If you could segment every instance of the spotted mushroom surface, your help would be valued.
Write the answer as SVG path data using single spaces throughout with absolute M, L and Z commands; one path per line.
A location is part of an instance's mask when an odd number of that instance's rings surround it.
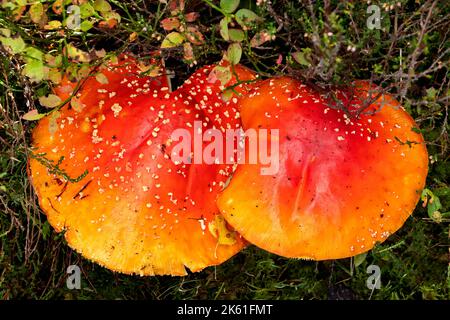
M 386 94 L 378 96 L 376 90 L 364 82 L 356 83 L 356 89 L 351 95 L 337 92 L 337 96 L 345 100 L 346 96 L 352 97 L 346 103 L 349 113 L 329 107 L 325 97 L 299 82 L 286 77 L 264 80 L 238 102 L 244 129 L 279 129 L 279 169 L 277 173 L 261 176 L 261 165 L 244 164 L 239 166 L 230 183 L 218 199 L 218 206 L 228 222 L 248 241 L 266 250 L 283 256 L 319 260 L 349 257 L 369 250 L 378 242 L 382 242 L 402 226 L 417 204 L 424 185 L 428 167 L 426 147 L 414 121 L 392 97 Z M 375 101 L 357 118 L 356 110 L 360 108 L 370 93 Z M 270 135 L 264 143 L 270 145 Z
M 59 117 L 47 117 L 41 120 L 33 132 L 33 155 L 29 164 L 32 182 L 50 224 L 59 232 L 64 232 L 69 245 L 86 257 L 112 270 L 130 274 L 151 275 L 186 275 L 186 267 L 192 271 L 198 271 L 208 266 L 220 264 L 241 250 L 247 243 L 228 226 L 219 212 L 215 202 L 217 196 L 232 172 L 233 167 L 229 165 L 185 164 L 171 160 L 173 145 L 170 134 L 176 129 L 182 128 L 193 132 L 193 122 L 200 119 L 206 129 L 212 127 L 212 122 L 204 113 L 175 92 L 171 93 L 165 76 L 139 77 L 135 59 L 123 56 L 116 64 L 112 63 L 102 71 L 109 83 L 100 84 L 93 76 L 87 79 L 73 100 L 77 103 L 65 105 L 59 112 Z M 67 82 L 55 90 L 61 97 L 67 98 L 75 86 Z M 215 98 L 220 93 L 211 91 L 206 97 Z M 224 108 L 234 108 L 231 101 L 220 106 Z
M 257 76 L 252 70 L 240 65 L 235 65 L 232 70 L 234 75 L 230 81 L 224 87 L 216 77 L 211 76 L 215 66 L 209 65 L 198 69 L 177 91 L 177 96 L 185 101 L 186 104 L 190 103 L 194 105 L 196 109 L 203 112 L 208 120 L 211 119 L 213 125 L 224 133 L 228 129 L 235 129 L 241 127 L 240 113 L 237 107 L 237 102 L 239 97 L 249 91 Z M 228 97 L 224 97 L 223 92 L 226 87 L 233 88 L 235 94 Z M 222 61 L 221 66 L 228 65 Z M 224 104 L 228 107 L 223 107 Z

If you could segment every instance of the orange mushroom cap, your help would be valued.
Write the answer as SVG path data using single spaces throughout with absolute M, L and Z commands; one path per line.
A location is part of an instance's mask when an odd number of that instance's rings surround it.
M 139 77 L 135 59 L 125 56 L 116 64 L 110 64 L 108 68 L 102 71 L 108 80 L 108 84 L 100 84 L 93 76 L 87 79 L 76 96 L 78 111 L 66 104 L 60 111 L 60 116 L 56 119 L 57 131 L 53 134 L 49 133 L 50 117 L 42 119 L 33 132 L 34 155 L 30 160 L 31 178 L 41 205 L 50 223 L 58 232 L 63 231 L 70 246 L 88 258 L 114 271 L 146 275 L 165 274 L 186 275 L 186 267 L 193 271 L 198 271 L 208 266 L 220 264 L 245 246 L 245 241 L 228 227 L 218 211 L 215 200 L 232 171 L 232 166 L 174 163 L 171 159 L 173 145 L 170 138 L 173 130 L 183 128 L 193 133 L 192 121 L 200 120 L 206 123 L 205 115 L 169 91 L 165 77 Z M 56 90 L 62 97 L 70 91 L 71 84 L 66 83 Z
M 356 116 L 356 112 L 362 105 L 369 92 L 373 98 L 377 97 L 378 90 L 364 82 L 356 82 L 356 90 L 336 91 L 337 96 L 348 106 L 349 113 L 330 107 L 324 96 L 295 80 L 286 77 L 264 80 L 239 101 L 240 110 L 244 129 L 254 128 L 279 129 L 279 171 L 272 175 L 261 175 L 261 165 L 244 164 L 239 166 L 230 183 L 218 199 L 218 206 L 229 224 L 250 242 L 264 249 L 283 256 L 319 260 L 345 258 L 370 250 L 377 242 L 382 242 L 402 226 L 417 204 L 427 173 L 427 152 L 423 138 L 417 131 L 415 122 L 393 97 L 387 94 L 380 95 L 362 115 Z

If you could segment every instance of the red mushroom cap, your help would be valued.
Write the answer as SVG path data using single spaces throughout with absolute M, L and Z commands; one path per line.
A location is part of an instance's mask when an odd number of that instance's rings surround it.
M 76 96 L 78 111 L 66 104 L 60 111 L 60 116 L 56 120 L 58 130 L 52 135 L 48 130 L 51 121 L 49 117 L 42 119 L 33 132 L 34 155 L 30 161 L 31 178 L 42 208 L 45 212 L 51 225 L 59 232 L 64 230 L 69 245 L 88 258 L 115 271 L 145 275 L 163 274 L 180 275 L 186 274 L 185 266 L 193 271 L 198 271 L 208 266 L 220 264 L 245 246 L 245 241 L 228 227 L 216 208 L 215 199 L 232 170 L 218 165 L 174 163 L 171 159 L 172 149 L 171 133 L 176 129 L 183 128 L 193 133 L 193 121 L 198 120 L 207 123 L 203 114 L 171 93 L 164 77 L 137 77 L 136 61 L 129 57 L 122 57 L 118 64 L 110 64 L 108 69 L 102 71 L 108 80 L 108 84 L 101 84 L 93 77 L 88 78 Z M 56 90 L 62 97 L 72 87 L 67 83 Z
M 353 96 L 348 92 L 336 90 L 336 94 L 348 107 L 348 113 L 330 107 L 324 96 L 295 80 L 284 77 L 262 81 L 248 94 L 239 101 L 244 129 L 279 129 L 279 171 L 271 175 L 261 175 L 261 165 L 244 164 L 239 166 L 230 183 L 218 199 L 218 206 L 229 224 L 250 242 L 264 249 L 284 256 L 319 260 L 349 257 L 367 251 L 400 228 L 414 209 L 424 185 L 427 172 L 427 153 L 423 137 L 413 129 L 417 127 L 410 115 L 404 111 L 396 100 L 387 94 L 380 95 L 363 114 L 357 117 L 357 111 L 363 104 L 369 90 L 368 83 L 358 82 Z M 378 93 L 376 88 L 371 88 L 371 96 L 376 97 Z M 267 141 L 262 142 L 270 146 L 270 135 Z

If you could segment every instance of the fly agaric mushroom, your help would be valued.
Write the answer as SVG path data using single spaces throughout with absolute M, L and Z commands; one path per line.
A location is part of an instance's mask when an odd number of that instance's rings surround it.
M 200 120 L 206 123 L 204 114 L 170 92 L 165 77 L 137 77 L 136 60 L 126 56 L 121 58 L 118 64 L 112 64 L 102 71 L 108 83 L 99 83 L 93 76 L 87 79 L 76 96 L 76 108 L 68 104 L 61 108 L 59 116 L 56 120 L 57 130 L 54 134 L 49 134 L 50 117 L 42 119 L 33 132 L 34 155 L 30 161 L 31 178 L 42 208 L 45 212 L 51 225 L 59 232 L 64 230 L 69 245 L 90 259 L 115 271 L 145 275 L 163 274 L 184 275 L 187 267 L 193 271 L 198 271 L 208 266 L 222 263 L 245 246 L 244 239 L 228 229 L 215 204 L 216 197 L 232 170 L 221 165 L 192 164 L 174 163 L 170 158 L 172 153 L 171 132 L 181 127 L 192 131 L 192 121 Z M 69 96 L 74 85 L 66 84 L 55 90 L 63 99 Z
M 244 129 L 254 128 L 279 129 L 279 171 L 272 175 L 261 175 L 260 165 L 243 164 L 238 167 L 230 183 L 218 199 L 218 205 L 227 222 L 248 241 L 264 249 L 283 256 L 319 260 L 344 258 L 367 251 L 400 228 L 414 209 L 424 185 L 427 172 L 427 153 L 423 138 L 416 130 L 415 122 L 393 97 L 385 94 L 379 96 L 376 89 L 363 82 L 357 82 L 353 97 L 344 101 L 348 106 L 348 113 L 329 107 L 324 96 L 299 82 L 289 78 L 283 77 L 263 81 L 239 101 L 240 110 Z M 356 116 L 369 92 L 375 100 L 363 114 Z M 338 98 L 345 100 L 345 91 L 337 91 Z

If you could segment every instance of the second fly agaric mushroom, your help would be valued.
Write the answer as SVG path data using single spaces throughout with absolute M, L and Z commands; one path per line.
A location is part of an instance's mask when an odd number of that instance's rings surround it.
M 423 138 L 417 131 L 414 121 L 391 96 L 385 94 L 378 96 L 377 89 L 363 82 L 356 83 L 354 92 L 336 91 L 336 95 L 347 107 L 347 113 L 336 108 L 330 108 L 324 96 L 303 84 L 290 78 L 283 77 L 262 81 L 239 102 L 240 110 L 244 129 L 255 128 L 279 129 L 279 171 L 271 175 L 261 175 L 261 165 L 244 164 L 239 166 L 230 183 L 218 199 L 218 205 L 229 224 L 250 242 L 264 249 L 283 256 L 319 260 L 349 257 L 367 251 L 400 228 L 414 209 L 424 185 L 427 172 L 427 153 Z M 358 117 L 357 111 L 369 95 L 376 100 Z
M 116 64 L 111 64 L 101 71 L 109 83 L 98 83 L 94 77 L 88 78 L 75 97 L 76 105 L 75 109 L 68 104 L 61 109 L 59 117 L 55 120 L 57 131 L 51 135 L 48 130 L 52 120 L 48 117 L 41 120 L 33 133 L 34 154 L 30 162 L 31 177 L 42 208 L 46 213 L 50 224 L 58 231 L 64 231 L 69 245 L 90 259 L 115 271 L 145 275 L 163 274 L 182 275 L 186 273 L 185 266 L 194 272 L 221 263 L 239 251 L 245 244 L 244 240 L 228 227 L 219 213 L 215 203 L 216 196 L 231 173 L 231 166 L 175 163 L 171 160 L 172 146 L 170 136 L 174 129 L 183 128 L 193 131 L 192 124 L 196 119 L 206 123 L 205 115 L 169 90 L 165 77 L 137 77 L 136 60 L 125 56 Z M 68 97 L 73 86 L 66 84 L 55 90 L 63 98 Z

